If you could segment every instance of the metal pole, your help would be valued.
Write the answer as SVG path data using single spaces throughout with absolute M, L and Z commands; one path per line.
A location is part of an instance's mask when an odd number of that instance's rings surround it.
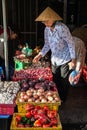
M 7 75 L 9 75 L 8 72 L 8 52 L 7 39 L 8 39 L 7 36 L 7 32 L 6 19 L 6 5 L 5 0 L 2 0 L 2 4 L 3 16 L 3 20 L 4 34 L 4 49 L 5 63 L 5 67 L 6 75 L 6 79 L 7 81 L 9 76 Z

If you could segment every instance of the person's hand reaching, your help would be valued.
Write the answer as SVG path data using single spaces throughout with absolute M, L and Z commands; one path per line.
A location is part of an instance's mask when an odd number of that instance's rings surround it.
M 43 55 L 39 54 L 35 56 L 33 60 L 33 63 L 37 63 L 41 58 L 42 56 Z

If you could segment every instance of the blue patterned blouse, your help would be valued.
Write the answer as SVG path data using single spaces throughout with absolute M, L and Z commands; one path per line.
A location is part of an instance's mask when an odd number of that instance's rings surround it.
M 51 61 L 53 65 L 55 65 L 59 66 L 65 63 L 66 63 L 72 59 L 75 59 L 75 45 L 73 39 L 67 26 L 64 24 L 60 22 L 56 22 L 56 23 L 55 27 L 53 31 L 48 27 L 46 27 L 44 31 L 44 35 L 45 43 L 40 53 L 41 53 L 41 54 L 43 58 L 50 49 L 51 51 Z

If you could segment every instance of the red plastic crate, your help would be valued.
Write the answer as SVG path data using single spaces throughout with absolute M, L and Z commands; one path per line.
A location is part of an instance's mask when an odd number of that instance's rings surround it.
M 5 115 L 3 114 L 8 115 L 13 115 L 15 106 L 16 106 L 15 102 L 14 104 L 0 104 L 0 114 L 2 114 Z
M 85 82 L 87 83 L 87 66 L 84 66 L 82 70 L 82 76 Z

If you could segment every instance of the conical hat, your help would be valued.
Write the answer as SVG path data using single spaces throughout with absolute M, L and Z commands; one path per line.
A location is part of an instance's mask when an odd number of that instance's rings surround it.
M 54 20 L 54 21 L 58 20 L 62 20 L 62 19 L 54 10 L 49 7 L 48 7 L 34 20 L 37 21 L 43 21 Z

